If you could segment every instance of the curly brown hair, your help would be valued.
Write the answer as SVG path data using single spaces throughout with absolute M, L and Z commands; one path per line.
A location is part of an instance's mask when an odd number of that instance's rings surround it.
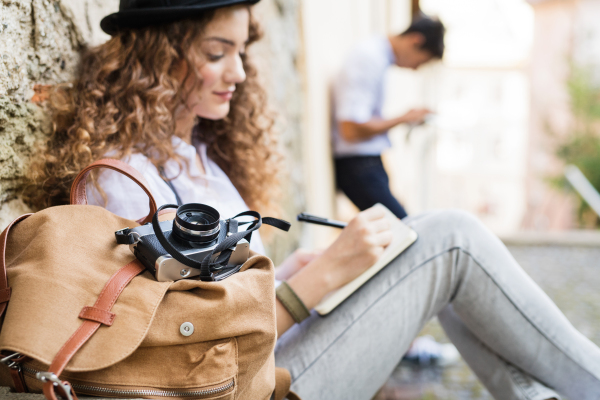
M 58 85 L 52 92 L 50 103 L 53 120 L 53 132 L 40 148 L 29 169 L 30 184 L 24 195 L 31 205 L 39 209 L 55 205 L 68 204 L 70 185 L 79 171 L 89 164 L 110 154 L 112 158 L 122 159 L 135 152 L 144 153 L 157 168 L 173 158 L 182 164 L 171 144 L 171 138 L 175 133 L 174 111 L 185 102 L 184 86 L 187 79 L 201 79 L 196 69 L 194 45 L 201 36 L 206 25 L 214 17 L 214 12 L 208 11 L 202 17 L 148 28 L 120 32 L 105 43 L 83 52 L 78 80 L 74 84 Z M 278 186 L 281 157 L 278 152 L 272 114 L 268 111 L 265 91 L 259 83 L 256 69 L 245 54 L 241 56 L 247 79 L 237 86 L 230 103 L 230 113 L 222 120 L 199 119 L 194 132 L 194 138 L 206 143 L 209 157 L 223 169 L 250 208 L 263 212 L 277 213 Z M 263 35 L 251 12 L 248 44 L 255 42 Z M 176 77 L 182 61 L 187 65 L 188 74 L 182 81 Z

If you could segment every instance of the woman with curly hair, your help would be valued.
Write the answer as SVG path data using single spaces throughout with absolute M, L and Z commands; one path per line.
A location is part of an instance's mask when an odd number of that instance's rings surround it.
M 70 183 L 81 168 L 105 156 L 123 160 L 138 169 L 148 182 L 158 205 L 180 202 L 212 204 L 225 218 L 251 208 L 266 214 L 276 207 L 280 158 L 266 106 L 266 98 L 245 49 L 261 36 L 248 4 L 258 0 L 121 0 L 121 11 L 104 19 L 101 27 L 114 37 L 83 55 L 79 79 L 72 87 L 61 87 L 53 97 L 55 129 L 31 170 L 36 192 L 31 198 L 39 207 L 67 203 Z M 471 215 L 457 211 L 442 211 L 411 217 L 405 221 L 419 233 L 419 240 L 326 317 L 293 311 L 277 301 L 277 326 L 279 337 L 275 351 L 276 364 L 291 370 L 292 389 L 307 399 L 370 399 L 384 383 L 422 326 L 436 314 L 448 335 L 493 396 L 499 399 L 540 399 L 559 398 L 554 389 L 576 399 L 595 399 L 600 391 L 600 349 L 578 332 L 519 266 L 499 240 Z M 296 294 L 299 309 L 310 310 L 329 293 L 354 279 L 373 264 L 393 237 L 383 211 L 375 208 L 362 211 L 323 253 L 295 252 L 277 269 L 277 277 Z M 121 176 L 103 171 L 89 189 L 96 194 L 96 203 L 132 220 L 147 214 L 147 198 Z M 258 234 L 251 244 L 256 252 L 264 252 Z

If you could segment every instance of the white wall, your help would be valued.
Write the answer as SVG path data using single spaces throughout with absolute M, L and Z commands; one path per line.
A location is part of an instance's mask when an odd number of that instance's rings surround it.
M 526 206 L 526 164 L 528 140 L 529 84 L 526 68 L 532 40 L 533 14 L 530 6 L 521 0 L 508 0 L 501 2 L 490 0 L 421 0 L 421 6 L 427 14 L 440 16 L 447 29 L 444 61 L 422 67 L 416 72 L 393 68 L 389 72 L 385 116 L 395 116 L 415 107 L 428 107 L 438 114 L 438 119 L 428 126 L 418 127 L 412 131 L 410 141 L 406 141 L 407 127 L 399 127 L 391 131 L 392 149 L 384 156 L 394 194 L 405 204 L 409 214 L 443 208 L 460 208 L 474 213 L 490 228 L 500 235 L 519 230 Z

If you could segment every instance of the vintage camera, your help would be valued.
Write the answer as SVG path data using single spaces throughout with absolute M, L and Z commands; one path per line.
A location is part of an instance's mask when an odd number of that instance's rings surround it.
M 132 229 L 126 228 L 115 233 L 118 243 L 129 244 L 130 250 L 155 277 L 159 281 L 174 281 L 201 275 L 201 269 L 197 267 L 208 257 L 212 257 L 210 265 L 210 278 L 205 280 L 219 281 L 226 278 L 239 271 L 242 265 L 249 257 L 249 248 L 252 228 L 238 233 L 238 221 L 233 219 L 221 220 L 219 212 L 212 207 L 202 204 L 186 204 L 177 208 L 175 219 L 158 222 L 158 211 L 153 222 Z M 214 249 L 229 238 L 236 238 L 235 243 L 215 254 Z M 175 205 L 168 205 L 160 208 L 176 207 Z M 256 223 L 250 227 L 257 228 Z M 160 228 L 159 232 L 154 228 Z

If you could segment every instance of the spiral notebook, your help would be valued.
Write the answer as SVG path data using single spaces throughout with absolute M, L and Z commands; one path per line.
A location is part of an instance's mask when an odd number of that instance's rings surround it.
M 386 217 L 391 221 L 392 225 L 393 239 L 377 262 L 372 266 L 352 281 L 337 290 L 330 293 L 314 308 L 320 315 L 324 315 L 328 314 L 365 283 L 417 240 L 418 234 L 405 224 L 383 205 L 377 203 L 376 207 L 382 207 L 386 213 Z

